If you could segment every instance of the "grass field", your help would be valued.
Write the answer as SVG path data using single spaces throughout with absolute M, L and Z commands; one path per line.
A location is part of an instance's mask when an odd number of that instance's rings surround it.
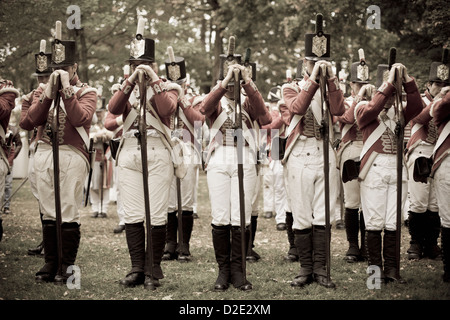
M 165 276 L 161 281 L 162 286 L 154 291 L 145 291 L 142 286 L 131 289 L 122 289 L 117 282 L 129 272 L 130 262 L 124 233 L 115 235 L 112 230 L 118 223 L 115 204 L 111 203 L 107 218 L 92 219 L 89 207 L 83 208 L 81 215 L 81 228 L 82 236 L 76 264 L 81 270 L 80 287 L 73 289 L 52 284 L 37 284 L 34 280 L 35 274 L 43 264 L 43 258 L 27 255 L 27 249 L 35 247 L 41 240 L 41 229 L 37 203 L 30 191 L 29 183 L 25 184 L 14 197 L 12 201 L 12 214 L 3 215 L 4 236 L 0 244 L 0 300 L 205 300 L 346 300 L 450 300 L 450 285 L 442 282 L 443 266 L 442 261 L 423 259 L 419 261 L 407 261 L 406 252 L 409 242 L 409 235 L 406 227 L 402 227 L 402 245 L 401 274 L 409 283 L 405 285 L 395 284 L 382 285 L 380 289 L 368 289 L 367 282 L 367 262 L 351 264 L 342 260 L 348 247 L 344 230 L 332 229 L 331 256 L 331 276 L 336 285 L 336 289 L 327 289 L 315 283 L 300 289 L 291 287 L 290 282 L 299 272 L 299 263 L 290 263 L 282 260 L 288 249 L 287 235 L 285 231 L 277 231 L 274 219 L 266 219 L 260 214 L 255 242 L 255 250 L 263 257 L 259 262 L 247 264 L 247 278 L 253 285 L 253 290 L 244 293 L 232 287 L 223 293 L 214 292 L 213 288 L 218 270 L 212 245 L 210 208 L 205 173 L 200 173 L 198 208 L 199 218 L 195 220 L 191 244 L 192 261 L 188 263 L 181 263 L 177 261 L 163 261 L 162 266 Z M 20 184 L 21 180 L 15 180 L 13 190 Z

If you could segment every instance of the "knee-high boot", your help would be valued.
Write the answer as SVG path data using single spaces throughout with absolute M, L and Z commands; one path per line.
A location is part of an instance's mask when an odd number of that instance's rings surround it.
M 66 284 L 67 280 L 72 274 L 67 272 L 68 267 L 74 265 L 76 260 L 77 255 L 81 236 L 79 223 L 73 222 L 71 223 L 62 223 L 61 227 L 62 247 L 62 266 L 61 275 L 55 276 L 55 284 L 59 284 L 61 285 Z
M 326 254 L 327 256 L 326 247 L 326 232 L 329 232 L 329 245 L 331 242 L 331 230 L 327 231 L 325 226 L 319 226 L 315 225 L 313 228 L 313 268 L 314 280 L 321 285 L 328 288 L 335 288 L 335 284 L 327 277 Z
M 361 210 L 359 214 L 360 220 L 359 218 L 360 228 L 360 258 L 362 261 L 367 260 L 367 256 L 368 256 L 367 252 L 366 243 L 366 232 L 364 216 L 362 211 Z
M 164 254 L 162 258 L 164 260 L 173 260 L 177 259 L 178 253 L 176 249 L 177 247 L 177 234 L 178 224 L 177 215 L 177 211 L 168 213 L 168 221 L 166 227 L 166 242 L 164 250 Z
M 193 215 L 193 211 L 182 211 L 182 230 L 183 244 L 178 243 L 178 261 L 182 262 L 186 262 L 190 261 L 190 255 L 191 257 L 190 248 L 190 241 L 193 228 L 194 219 Z
M 441 238 L 442 256 L 444 272 L 443 277 L 443 281 L 446 282 L 450 282 L 450 228 L 441 227 Z
M 384 270 L 385 277 L 385 281 L 390 282 L 405 283 L 405 280 L 400 276 L 399 271 L 399 267 L 397 267 L 396 246 L 396 239 L 397 231 L 384 230 L 383 243 Z
M 345 260 L 350 263 L 357 262 L 360 258 L 360 254 L 361 256 L 358 239 L 360 223 L 359 225 L 359 215 L 358 213 L 359 209 L 352 209 L 346 208 L 344 213 L 345 227 L 347 238 L 348 244 L 349 242 L 349 247 L 346 253 Z
M 139 223 L 129 224 L 125 224 L 126 239 L 130 257 L 131 263 L 131 270 L 124 279 L 120 280 L 120 285 L 127 287 L 133 287 L 137 285 L 143 284 L 144 280 L 145 251 L 145 228 L 142 221 Z
M 439 214 L 440 213 L 427 210 L 425 217 L 426 224 L 426 229 L 424 233 L 424 246 L 423 251 L 424 255 L 431 259 L 437 259 L 437 260 L 442 258 L 441 248 L 438 246 L 437 242 L 440 235 L 441 228 L 441 224 Z
M 260 255 L 253 250 L 254 246 L 254 241 L 257 228 L 257 224 L 258 216 L 251 216 L 251 226 L 250 224 L 251 230 L 251 234 L 249 238 L 246 261 L 247 260 L 252 262 L 256 262 L 260 259 Z
M 285 218 L 286 224 L 286 229 L 289 246 L 289 249 L 287 255 L 283 258 L 288 261 L 295 262 L 299 260 L 299 259 L 297 251 L 295 244 L 295 237 L 294 232 L 292 228 L 293 222 L 293 217 L 292 212 L 286 212 L 286 220 Z
M 410 236 L 410 246 L 407 251 L 409 260 L 417 260 L 422 258 L 423 248 L 424 243 L 425 217 L 426 213 L 422 213 L 409 211 L 408 218 L 409 222 L 408 225 L 408 229 Z
M 212 237 L 215 256 L 219 268 L 219 272 L 214 287 L 214 291 L 224 291 L 228 289 L 231 278 L 230 262 L 231 256 L 231 237 L 230 233 L 231 225 L 219 226 L 212 225 Z
M 307 229 L 299 230 L 294 230 L 294 238 L 295 246 L 297 253 L 298 259 L 300 263 L 300 270 L 299 275 L 295 277 L 293 281 L 291 282 L 291 286 L 297 287 L 301 287 L 305 285 L 313 282 L 313 250 L 312 231 L 312 227 Z
M 58 266 L 58 253 L 57 246 L 56 225 L 55 221 L 44 220 L 42 223 L 43 247 L 44 247 L 44 259 L 45 263 L 43 267 L 37 272 L 35 278 L 36 282 L 53 282 L 56 274 Z
M 369 267 L 373 268 L 377 267 L 379 271 L 380 279 L 380 283 L 384 283 L 385 279 L 383 270 L 382 249 L 382 243 L 381 230 L 366 230 L 366 235 L 365 239 L 367 252 L 368 263 Z
M 166 225 L 162 225 L 160 226 L 152 226 L 151 234 L 152 244 L 152 248 L 147 248 L 146 254 L 149 254 L 151 249 L 152 255 L 152 261 L 153 263 L 152 268 L 154 273 L 150 274 L 150 266 L 146 264 L 144 270 L 145 268 L 145 272 L 144 289 L 153 289 L 160 286 L 159 280 L 164 278 L 163 272 L 161 267 L 161 263 L 166 239 Z M 148 261 L 146 258 L 146 262 Z
M 246 245 L 245 248 L 247 249 L 248 240 L 250 231 L 248 227 L 246 227 L 244 235 L 244 239 L 242 239 L 241 231 L 241 227 L 232 226 L 231 231 L 231 260 L 230 264 L 231 274 L 231 281 L 234 287 L 246 291 L 252 289 L 252 284 L 247 280 L 242 268 L 243 259 L 242 252 L 242 248 L 241 245 L 243 240 Z M 245 260 L 246 253 L 245 251 L 244 258 Z

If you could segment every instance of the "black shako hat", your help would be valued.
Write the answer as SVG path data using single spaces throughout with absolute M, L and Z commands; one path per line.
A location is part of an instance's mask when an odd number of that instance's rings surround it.
M 237 54 L 234 53 L 235 49 L 235 39 L 234 35 L 229 37 L 228 48 L 228 54 L 222 54 L 219 56 L 220 60 L 219 75 L 219 80 L 223 80 L 225 76 L 225 75 L 228 71 L 228 67 L 231 65 L 236 64 L 242 64 L 241 61 L 241 55 Z M 233 85 L 235 83 L 231 81 L 230 81 L 229 85 Z
M 51 60 L 52 54 L 50 53 L 45 53 L 46 49 L 46 40 L 41 40 L 40 43 L 40 48 L 39 53 L 35 54 L 35 73 L 33 73 L 33 76 L 48 76 L 52 73 L 51 64 Z
M 396 63 L 396 49 L 397 48 L 394 47 L 390 48 L 389 59 L 388 64 L 379 64 L 377 67 L 377 76 L 376 87 L 379 88 L 385 80 L 386 81 L 387 81 L 391 67 L 392 65 Z
M 71 66 L 76 63 L 76 44 L 74 40 L 61 40 L 61 21 L 56 21 L 56 32 L 55 39 L 52 43 L 51 48 L 52 48 L 51 61 L 51 67 L 54 68 Z
M 170 45 L 167 50 L 169 58 L 169 59 L 165 61 L 166 75 L 168 80 L 175 81 L 173 82 L 179 81 L 186 80 L 186 71 L 185 60 L 183 57 L 179 57 L 174 55 L 173 49 Z
M 447 84 L 450 84 L 450 80 L 449 73 L 450 69 L 449 56 L 448 58 L 449 49 L 444 47 L 443 51 L 442 58 L 440 62 L 432 62 L 430 68 L 429 81 L 435 82 L 439 82 Z
M 358 50 L 359 58 L 359 62 L 356 62 L 352 63 L 351 68 L 351 77 L 350 81 L 353 82 L 365 84 L 369 83 L 369 68 L 365 59 L 364 51 L 362 48 Z
M 144 18 L 140 18 L 138 22 L 137 30 L 135 38 L 131 41 L 130 46 L 130 57 L 127 61 L 129 62 L 134 61 L 140 61 L 155 62 L 155 40 L 148 38 L 144 38 L 145 20 Z
M 305 58 L 308 60 L 312 60 L 316 61 L 321 60 L 330 60 L 330 34 L 325 34 L 323 31 L 323 15 L 319 13 L 316 17 L 315 33 L 309 34 L 305 34 Z

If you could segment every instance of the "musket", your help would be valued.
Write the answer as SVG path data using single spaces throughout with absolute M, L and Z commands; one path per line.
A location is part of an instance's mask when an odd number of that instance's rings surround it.
M 104 145 L 102 142 L 101 147 L 101 152 L 100 171 L 101 175 L 100 184 L 100 214 L 103 214 L 103 189 L 104 171 Z
M 397 118 L 395 132 L 397 139 L 397 158 L 396 162 L 397 168 L 397 186 L 396 219 L 396 276 L 400 278 L 400 268 L 401 234 L 402 212 L 402 186 L 403 164 L 404 136 L 405 121 L 404 119 L 402 99 L 402 80 L 403 76 L 397 68 L 395 75 L 394 85 L 396 89 L 394 105 Z M 390 48 L 389 63 L 389 71 L 396 60 L 396 48 Z
M 62 276 L 62 234 L 61 227 L 62 223 L 61 210 L 60 185 L 59 153 L 59 119 L 60 99 L 60 95 L 59 91 L 61 86 L 60 83 L 60 76 L 53 78 L 55 79 L 56 91 L 55 98 L 53 104 L 54 104 L 52 121 L 50 126 L 51 130 L 51 139 L 53 159 L 54 186 L 56 225 L 57 246 L 58 256 L 58 264 L 57 275 Z
M 182 211 L 181 188 L 181 179 L 177 177 L 176 178 L 176 182 L 177 204 L 177 218 L 178 226 L 177 224 L 178 238 L 178 246 L 181 250 L 184 246 L 183 245 L 183 234 Z M 168 54 L 170 63 L 174 63 L 175 62 L 175 58 L 174 54 L 173 49 L 170 45 L 168 48 Z M 179 109 L 178 106 L 175 114 L 174 117 L 174 131 L 176 132 L 178 125 L 178 117 Z
M 147 94 L 146 80 L 143 72 L 139 72 L 138 75 L 140 98 L 138 131 L 136 134 L 140 146 L 142 167 L 143 185 L 144 197 L 145 217 L 146 231 L 147 229 L 146 240 L 147 245 L 146 256 L 146 263 L 149 269 L 151 279 L 153 279 L 153 254 L 152 233 L 151 224 L 150 201 L 149 195 L 148 174 L 147 144 L 147 134 L 146 113 L 147 111 L 146 106 Z M 156 289 L 152 281 L 147 284 L 147 288 L 154 290 Z
M 325 214 L 325 242 L 326 264 L 326 272 L 328 283 L 330 283 L 331 264 L 330 249 L 330 238 L 331 234 L 330 230 L 330 198 L 329 191 L 330 193 L 329 172 L 329 148 L 330 144 L 329 131 L 329 109 L 326 91 L 326 72 L 327 74 L 326 66 L 322 65 L 319 71 L 319 80 L 321 99 L 322 112 L 321 131 L 323 142 L 323 152 L 324 186 Z
M 28 177 L 25 177 L 22 181 L 21 183 L 13 193 L 11 194 L 10 199 L 10 201 L 13 197 L 21 188 L 26 182 L 28 179 Z M 3 209 L 5 205 L 5 203 L 4 203 L 1 208 L 0 211 L 3 210 Z
M 90 138 L 89 151 L 88 149 L 90 166 L 89 170 L 87 187 L 86 191 L 85 200 L 84 206 L 86 207 L 88 202 L 89 196 L 90 186 L 92 178 L 93 169 L 93 165 L 95 158 L 95 154 L 93 148 L 93 138 Z
M 48 84 L 53 86 L 54 94 L 52 116 L 50 127 L 50 132 L 52 148 L 53 161 L 54 195 L 55 206 L 56 226 L 57 247 L 58 257 L 57 261 L 58 265 L 57 271 L 57 275 L 62 276 L 62 229 L 61 203 L 60 190 L 60 179 L 59 156 L 59 124 L 60 104 L 61 96 L 60 98 L 61 81 L 60 76 L 53 77 L 54 83 L 52 84 Z M 56 28 L 55 42 L 61 41 L 61 21 L 56 21 Z
M 248 244 L 245 240 L 245 231 L 246 227 L 245 214 L 245 197 L 243 181 L 244 177 L 243 166 L 243 152 L 244 140 L 242 128 L 242 119 L 240 83 L 240 70 L 238 69 L 233 70 L 234 74 L 234 88 L 235 110 L 235 132 L 237 140 L 237 150 L 238 172 L 238 184 L 239 196 L 240 218 L 241 245 L 242 265 L 242 271 L 244 278 L 244 282 L 246 282 L 246 253 Z

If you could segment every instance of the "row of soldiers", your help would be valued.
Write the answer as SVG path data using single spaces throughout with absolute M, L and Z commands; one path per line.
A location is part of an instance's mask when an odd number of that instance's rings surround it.
M 303 79 L 298 71 L 297 80 L 283 85 L 275 96 L 277 107 L 270 111 L 255 84 L 256 67 L 234 52 L 234 37 L 230 37 L 228 55 L 222 54 L 218 84 L 206 96 L 199 96 L 187 90 L 184 60 L 170 51 L 166 66 L 167 79 L 158 76 L 154 52 L 155 40 L 144 37 L 144 20 L 139 20 L 136 35 L 130 45 L 130 75 L 117 87 L 108 105 L 104 127 L 120 136 L 119 145 L 109 150 L 114 153 L 118 191 L 123 207 L 126 238 L 132 269 L 119 283 L 126 288 L 141 285 L 148 289 L 156 289 L 164 276 L 161 264 L 164 253 L 189 261 L 189 243 L 193 220 L 192 202 L 194 197 L 198 165 L 202 162 L 206 173 L 211 206 L 212 241 L 219 271 L 214 290 L 224 291 L 231 285 L 242 290 L 252 290 L 252 283 L 246 278 L 245 257 L 259 258 L 252 249 L 258 217 L 253 210 L 260 184 L 259 161 L 279 166 L 285 195 L 285 212 L 291 259 L 300 261 L 300 271 L 290 285 L 300 287 L 315 282 L 328 288 L 336 287 L 330 277 L 329 262 L 331 226 L 334 222 L 334 204 L 342 181 L 345 209 L 344 215 L 349 248 L 345 258 L 350 262 L 368 259 L 369 265 L 380 267 L 382 281 L 403 283 L 395 250 L 398 243 L 398 200 L 396 191 L 400 190 L 402 210 L 409 192 L 410 258 L 441 256 L 437 242 L 440 226 L 444 267 L 444 281 L 448 281 L 449 219 L 445 169 L 449 166 L 448 112 L 449 66 L 446 60 L 431 66 L 429 87 L 422 98 L 413 79 L 403 64 L 378 65 L 378 87 L 370 85 L 368 65 L 363 53 L 352 68 L 351 84 L 353 95 L 346 100 L 330 62 L 330 35 L 323 33 L 321 15 L 317 15 L 316 32 L 305 36 L 305 58 L 302 62 Z M 39 202 L 42 223 L 45 264 L 36 274 L 36 281 L 65 283 L 70 275 L 67 268 L 75 263 L 80 239 L 80 209 L 86 180 L 92 167 L 89 133 L 97 104 L 97 90 L 78 80 L 74 41 L 62 40 L 59 23 L 50 54 L 45 53 L 45 43 L 36 57 L 38 87 L 25 97 L 22 106 L 21 128 L 35 132 L 32 151 L 34 167 L 33 192 Z M 405 153 L 406 163 L 401 176 L 397 172 L 398 124 L 399 119 L 413 126 Z M 57 107 L 60 111 L 58 119 L 60 190 L 54 184 L 53 118 Z M 5 92 L 0 92 L 8 116 L 1 120 L 7 124 L 17 90 L 5 81 Z M 259 132 L 271 134 L 268 159 L 261 155 Z M 203 155 L 195 128 L 206 128 L 208 144 Z M 420 175 L 424 168 L 417 159 L 422 156 L 431 160 L 431 179 Z M 341 139 L 336 149 L 332 124 L 340 124 Z M 55 208 L 55 192 L 60 191 L 61 209 Z M 149 193 L 144 192 L 143 181 L 148 183 Z M 143 135 L 147 152 L 143 155 Z M 62 221 L 61 225 L 56 224 L 59 214 Z M 396 180 L 401 178 L 401 191 Z

